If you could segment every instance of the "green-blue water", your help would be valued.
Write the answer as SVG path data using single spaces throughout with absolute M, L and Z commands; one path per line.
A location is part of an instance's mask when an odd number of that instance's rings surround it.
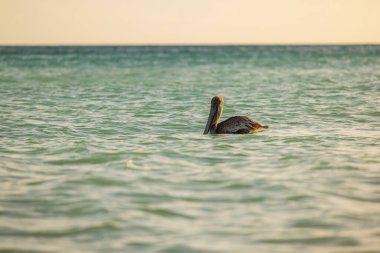
M 296 252 L 380 252 L 380 46 L 282 47 L 235 47 L 2 47 L 0 51 L 0 252 Z M 267 131 L 251 135 L 202 136 L 209 112 L 210 100 L 215 95 L 223 95 L 225 102 L 223 119 L 236 115 L 246 115 L 271 127 Z

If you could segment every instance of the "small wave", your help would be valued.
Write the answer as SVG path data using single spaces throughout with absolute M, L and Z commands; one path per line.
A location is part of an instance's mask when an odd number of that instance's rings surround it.
M 57 165 L 76 165 L 97 164 L 102 164 L 110 162 L 117 160 L 121 160 L 122 159 L 124 154 L 122 153 L 96 153 L 94 154 L 93 154 L 89 157 L 78 158 L 74 159 L 63 159 L 53 160 L 47 161 L 48 164 Z
M 325 245 L 346 246 L 356 246 L 361 245 L 359 241 L 351 237 L 327 236 L 324 237 L 318 237 L 298 238 L 294 239 L 296 238 L 266 239 L 258 240 L 259 243 L 270 244 L 288 244 L 309 245 L 307 246 L 314 245 Z
M 195 219 L 193 216 L 177 212 L 174 212 L 176 211 L 160 208 L 140 208 L 140 210 L 146 213 L 161 216 L 171 218 L 180 218 L 191 219 Z

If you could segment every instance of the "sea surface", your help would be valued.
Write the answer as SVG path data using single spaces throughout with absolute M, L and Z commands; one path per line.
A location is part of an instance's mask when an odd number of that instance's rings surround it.
M 0 252 L 168 252 L 188 252 L 291 253 L 352 252 L 371 253 L 380 252 L 380 46 L 243 46 L 185 47 L 168 46 L 164 47 L 0 47 Z M 216 95 L 223 95 L 225 103 L 222 119 L 237 115 L 246 115 L 270 127 L 267 131 L 249 135 L 202 135 L 210 108 L 210 99 Z

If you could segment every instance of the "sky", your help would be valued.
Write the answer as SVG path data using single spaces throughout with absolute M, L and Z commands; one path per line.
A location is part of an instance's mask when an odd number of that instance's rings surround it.
M 0 0 L 0 45 L 101 45 L 210 44 L 380 44 L 380 0 Z

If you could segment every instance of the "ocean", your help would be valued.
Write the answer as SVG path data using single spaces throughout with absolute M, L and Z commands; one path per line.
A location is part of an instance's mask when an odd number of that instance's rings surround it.
M 131 46 L 127 47 L 0 47 L 0 252 L 197 252 L 282 253 L 359 252 L 374 253 L 380 251 L 380 46 Z M 225 103 L 222 120 L 235 115 L 245 115 L 269 126 L 268 130 L 250 135 L 202 135 L 210 108 L 211 97 L 222 95 Z

